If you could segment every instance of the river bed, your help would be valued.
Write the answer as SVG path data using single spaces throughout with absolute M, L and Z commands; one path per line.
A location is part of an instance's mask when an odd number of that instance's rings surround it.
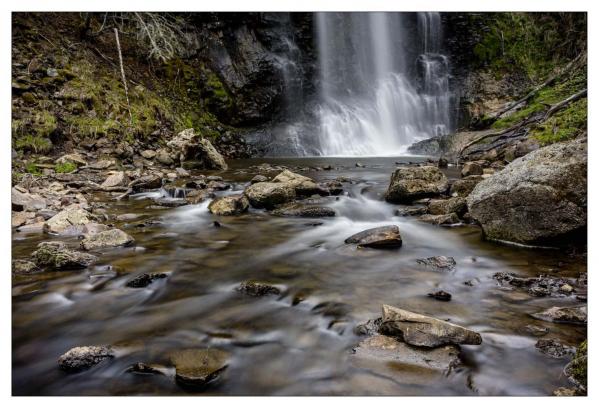
M 201 395 L 550 395 L 557 387 L 570 385 L 562 372 L 568 358 L 551 358 L 534 348 L 538 338 L 524 329 L 528 324 L 550 329 L 545 336 L 574 347 L 586 337 L 586 327 L 551 323 L 534 319 L 529 315 L 552 306 L 573 306 L 581 304 L 573 297 L 533 297 L 523 291 L 503 288 L 491 277 L 495 272 L 511 272 L 524 276 L 550 274 L 576 278 L 587 269 L 583 261 L 561 251 L 524 248 L 483 241 L 477 226 L 438 227 L 420 222 L 414 217 L 395 216 L 395 210 L 402 207 L 381 200 L 396 161 L 419 161 L 425 158 L 308 158 L 231 160 L 226 172 L 200 172 L 222 176 L 233 188 L 218 195 L 240 193 L 256 172 L 250 167 L 263 163 L 311 167 L 331 165 L 335 170 L 300 172 L 321 182 L 343 176 L 355 181 L 344 185 L 344 195 L 318 199 L 336 211 L 336 218 L 281 218 L 255 208 L 240 216 L 220 217 L 208 213 L 208 202 L 175 208 L 155 208 L 144 194 L 117 202 L 107 193 L 98 194 L 92 201 L 105 202 L 108 214 L 138 214 L 136 219 L 113 223 L 136 239 L 134 247 L 102 251 L 97 265 L 82 271 L 51 272 L 13 278 L 13 393 L 17 395 L 178 395 L 193 392 L 178 386 L 169 375 L 137 375 L 126 369 L 137 361 L 166 364 L 168 351 L 193 347 L 217 347 L 229 351 L 233 356 L 219 383 L 205 391 Z M 481 333 L 484 342 L 479 346 L 462 346 L 463 366 L 447 374 L 386 363 L 359 365 L 352 357 L 352 350 L 361 339 L 352 330 L 358 324 L 380 316 L 383 303 L 449 320 Z M 120 350 L 115 358 L 78 374 L 67 374 L 58 369 L 57 358 L 73 346 L 111 343 Z M 357 249 L 343 240 L 361 230 L 391 224 L 399 225 L 404 245 L 398 250 Z M 281 296 L 254 298 L 235 291 L 240 282 L 252 279 L 273 283 L 283 289 Z M 13 234 L 12 258 L 26 258 L 39 242 L 53 238 L 41 234 Z M 415 260 L 439 255 L 452 256 L 458 266 L 451 272 L 427 270 Z M 170 276 L 144 288 L 128 288 L 125 283 L 141 273 L 166 273 Z M 435 301 L 426 294 L 440 289 L 453 294 L 451 302 Z M 445 171 L 449 178 L 459 176 L 452 167 Z M 61 241 L 76 242 L 75 236 Z

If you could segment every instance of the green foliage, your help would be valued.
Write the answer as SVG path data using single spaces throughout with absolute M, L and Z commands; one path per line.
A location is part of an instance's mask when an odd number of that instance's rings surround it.
M 535 113 L 545 111 L 548 107 L 565 99 L 586 87 L 587 81 L 586 67 L 575 72 L 571 72 L 569 77 L 563 81 L 540 90 L 528 103 L 525 107 L 515 112 L 510 115 L 500 119 L 493 123 L 492 128 L 497 129 L 507 128 L 514 125 Z M 586 129 L 586 102 L 585 100 L 584 119 Z
M 46 138 L 37 135 L 33 136 L 33 135 L 28 134 L 23 136 L 18 137 L 15 141 L 15 147 L 20 150 L 33 152 L 37 154 L 42 153 L 48 153 L 52 148 L 52 144 L 50 140 Z
M 55 172 L 58 173 L 70 173 L 76 170 L 77 169 L 77 165 L 68 161 L 63 163 L 59 163 L 55 165 Z
M 41 172 L 35 163 L 27 163 L 27 166 L 26 164 L 25 168 L 26 173 L 29 173 L 35 175 L 39 175 L 43 174 Z
M 537 81 L 548 74 L 554 66 L 573 58 L 586 47 L 586 13 L 493 13 L 486 23 L 486 29 L 473 51 L 480 64 L 487 66 L 498 75 L 507 72 L 521 71 L 526 73 L 530 79 Z
M 532 130 L 531 135 L 544 145 L 571 139 L 576 137 L 587 128 L 587 99 L 582 99 L 573 103 L 563 110 L 558 112 L 546 121 Z

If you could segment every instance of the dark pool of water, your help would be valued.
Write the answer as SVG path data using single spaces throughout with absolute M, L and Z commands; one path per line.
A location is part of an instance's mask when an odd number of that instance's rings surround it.
M 572 298 L 533 298 L 523 292 L 502 290 L 491 277 L 498 270 L 530 276 L 558 271 L 574 278 L 587 267 L 554 250 L 534 250 L 500 245 L 483 241 L 478 227 L 441 228 L 393 215 L 398 206 L 385 203 L 381 198 L 397 160 L 418 160 L 393 158 L 232 160 L 229 171 L 216 173 L 233 182 L 235 191 L 241 191 L 255 173 L 247 168 L 266 161 L 289 166 L 319 166 L 330 164 L 340 170 L 303 172 L 319 181 L 344 176 L 357 180 L 338 201 L 334 196 L 321 199 L 337 211 L 336 218 L 313 220 L 274 217 L 258 209 L 237 217 L 218 217 L 207 212 L 207 203 L 171 209 L 149 208 L 151 201 L 138 197 L 118 203 L 101 194 L 96 200 L 106 200 L 111 214 L 137 213 L 139 220 L 115 223 L 136 239 L 136 247 L 103 251 L 98 265 L 84 271 L 52 272 L 13 278 L 13 393 L 19 395 L 168 395 L 189 393 L 167 376 L 139 376 L 126 371 L 134 361 L 165 363 L 170 350 L 193 347 L 218 347 L 232 352 L 232 359 L 219 384 L 204 393 L 218 395 L 549 395 L 556 387 L 569 385 L 561 372 L 568 359 L 554 359 L 540 353 L 534 346 L 538 339 L 523 329 L 529 324 L 550 328 L 546 336 L 574 346 L 586 337 L 586 328 L 538 321 L 528 315 L 554 305 L 564 306 L 579 304 Z M 463 347 L 464 367 L 447 375 L 432 372 L 416 373 L 393 364 L 355 365 L 350 352 L 360 339 L 352 331 L 356 324 L 378 316 L 384 303 L 450 320 L 482 333 L 483 345 Z M 77 374 L 66 374 L 57 368 L 57 358 L 72 346 L 113 343 L 120 354 L 114 359 Z M 346 237 L 361 230 L 388 224 L 399 225 L 405 245 L 397 251 L 358 250 L 343 243 Z M 250 279 L 267 281 L 285 288 L 281 297 L 251 298 L 233 290 L 240 282 Z M 438 255 L 454 256 L 458 265 L 453 272 L 428 271 L 418 266 L 415 259 Z M 28 235 L 14 234 L 13 258 L 27 257 L 39 241 L 53 239 L 41 234 Z M 141 273 L 170 272 L 170 278 L 137 290 L 124 285 L 129 279 Z M 425 295 L 440 288 L 453 294 L 452 302 L 434 301 Z M 141 220 L 156 220 L 162 223 L 139 228 Z M 305 299 L 295 306 L 292 300 L 298 296 Z M 475 286 L 463 285 L 466 280 L 474 280 Z M 450 168 L 447 175 L 454 178 L 457 173 Z M 356 160 L 367 167 L 355 167 Z M 217 219 L 223 227 L 213 227 Z

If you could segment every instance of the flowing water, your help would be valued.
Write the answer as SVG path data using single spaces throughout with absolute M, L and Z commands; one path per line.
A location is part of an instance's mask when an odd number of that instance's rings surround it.
M 499 288 L 491 276 L 500 270 L 531 276 L 550 272 L 575 277 L 586 267 L 560 252 L 515 248 L 482 241 L 478 227 L 441 228 L 393 215 L 397 207 L 381 200 L 397 158 L 360 159 L 365 168 L 354 167 L 355 159 L 330 158 L 268 160 L 276 164 L 307 167 L 303 173 L 320 181 L 342 176 L 354 178 L 343 196 L 318 199 L 337 210 L 337 217 L 325 219 L 283 218 L 255 209 L 236 217 L 217 217 L 207 212 L 207 203 L 164 209 L 153 208 L 146 193 L 118 203 L 103 194 L 94 198 L 105 204 L 109 214 L 136 213 L 139 218 L 114 224 L 135 237 L 137 246 L 103 251 L 97 265 L 83 271 L 51 272 L 13 278 L 13 393 L 32 395 L 165 395 L 190 393 L 175 384 L 171 375 L 136 375 L 126 370 L 134 362 L 167 364 L 169 351 L 192 347 L 217 347 L 232 352 L 232 359 L 219 384 L 204 392 L 213 395 L 549 395 L 556 387 L 569 385 L 561 371 L 568 360 L 550 358 L 535 349 L 536 338 L 523 329 L 530 324 L 549 328 L 547 336 L 573 346 L 585 338 L 587 328 L 541 322 L 528 315 L 548 307 L 579 304 L 572 298 L 534 298 L 523 292 Z M 482 333 L 483 345 L 462 347 L 463 367 L 447 375 L 388 363 L 358 365 L 350 352 L 361 339 L 352 333 L 356 324 L 380 316 L 382 303 L 444 318 Z M 117 357 L 78 374 L 67 374 L 58 369 L 57 358 L 73 346 L 111 343 L 118 351 Z M 360 250 L 343 242 L 345 238 L 364 229 L 393 223 L 400 227 L 405 245 L 399 250 Z M 233 183 L 233 190 L 221 194 L 240 192 L 255 173 L 249 168 L 263 160 L 230 161 L 230 170 L 218 174 Z M 285 289 L 281 296 L 253 298 L 234 291 L 237 284 L 251 278 L 276 284 Z M 36 234 L 13 234 L 13 258 L 27 258 L 38 242 L 54 238 Z M 418 266 L 416 259 L 439 255 L 453 256 L 458 266 L 453 272 L 429 271 Z M 169 273 L 169 277 L 144 288 L 128 288 L 125 283 L 140 273 Z M 451 302 L 438 302 L 425 295 L 440 288 L 454 294 Z M 337 170 L 312 172 L 309 167 L 330 164 Z M 475 286 L 463 284 L 471 279 Z M 77 238 L 68 238 L 76 246 Z
M 442 30 L 439 13 L 418 13 L 418 33 L 422 44 L 416 47 L 418 56 L 415 62 L 410 60 L 413 50 L 413 35 L 404 28 L 405 20 L 411 16 L 400 13 L 315 13 L 318 56 L 320 72 L 320 103 L 317 114 L 320 126 L 318 139 L 315 148 L 317 155 L 330 156 L 386 156 L 403 153 L 414 142 L 428 138 L 446 135 L 452 131 L 452 111 L 453 95 L 449 89 L 449 63 L 446 56 L 441 54 Z

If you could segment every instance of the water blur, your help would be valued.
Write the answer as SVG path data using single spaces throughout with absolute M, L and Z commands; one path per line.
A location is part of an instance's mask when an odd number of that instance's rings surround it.
M 343 175 L 354 181 L 345 185 L 345 195 L 316 199 L 338 212 L 334 219 L 279 218 L 259 209 L 235 217 L 217 217 L 207 211 L 208 202 L 175 208 L 154 208 L 149 198 L 164 195 L 163 191 L 141 194 L 117 203 L 105 192 L 94 197 L 107 205 L 108 214 L 137 214 L 126 221 L 110 221 L 137 239 L 134 247 L 102 251 L 98 264 L 83 271 L 47 272 L 13 278 L 13 394 L 21 395 L 166 395 L 190 393 L 176 385 L 171 375 L 135 375 L 126 370 L 134 362 L 168 364 L 168 351 L 191 347 L 217 347 L 231 351 L 233 358 L 220 383 L 204 392 L 212 395 L 548 395 L 557 387 L 569 384 L 561 373 L 568 359 L 554 359 L 540 353 L 534 346 L 537 339 L 523 328 L 530 324 L 550 329 L 546 336 L 574 346 L 586 337 L 586 328 L 538 321 L 528 315 L 548 307 L 578 304 L 571 298 L 535 298 L 521 291 L 504 290 L 490 276 L 501 270 L 527 276 L 558 273 L 576 278 L 587 266 L 558 251 L 534 250 L 500 245 L 483 241 L 477 227 L 440 228 L 394 215 L 399 206 L 386 203 L 381 199 L 396 161 L 421 160 L 417 158 L 359 158 L 364 167 L 355 167 L 355 159 L 333 158 L 268 159 L 269 163 L 306 167 L 302 173 L 323 182 Z M 438 372 L 418 371 L 389 363 L 356 365 L 350 352 L 361 339 L 353 334 L 354 325 L 379 316 L 384 303 L 447 319 L 482 333 L 483 345 L 462 347 L 463 367 L 447 375 Z M 58 369 L 57 358 L 73 346 L 111 343 L 118 350 L 117 358 L 77 374 L 66 374 Z M 404 243 L 400 250 L 367 250 L 344 244 L 344 239 L 360 230 L 388 224 L 399 225 Z M 218 194 L 240 193 L 257 171 L 250 167 L 266 160 L 231 160 L 229 171 L 217 173 L 232 184 L 232 189 Z M 239 283 L 250 278 L 276 284 L 284 289 L 279 297 L 249 298 L 234 290 Z M 54 238 L 36 234 L 13 234 L 13 258 L 27 258 L 38 242 Z M 416 259 L 439 255 L 453 256 L 458 267 L 450 272 L 431 271 L 418 266 Z M 145 288 L 128 288 L 124 283 L 142 273 L 168 273 L 168 277 Z M 441 289 L 453 294 L 452 302 L 438 302 L 426 294 Z M 332 165 L 332 171 L 314 171 L 312 167 Z M 76 236 L 63 239 L 76 245 Z

